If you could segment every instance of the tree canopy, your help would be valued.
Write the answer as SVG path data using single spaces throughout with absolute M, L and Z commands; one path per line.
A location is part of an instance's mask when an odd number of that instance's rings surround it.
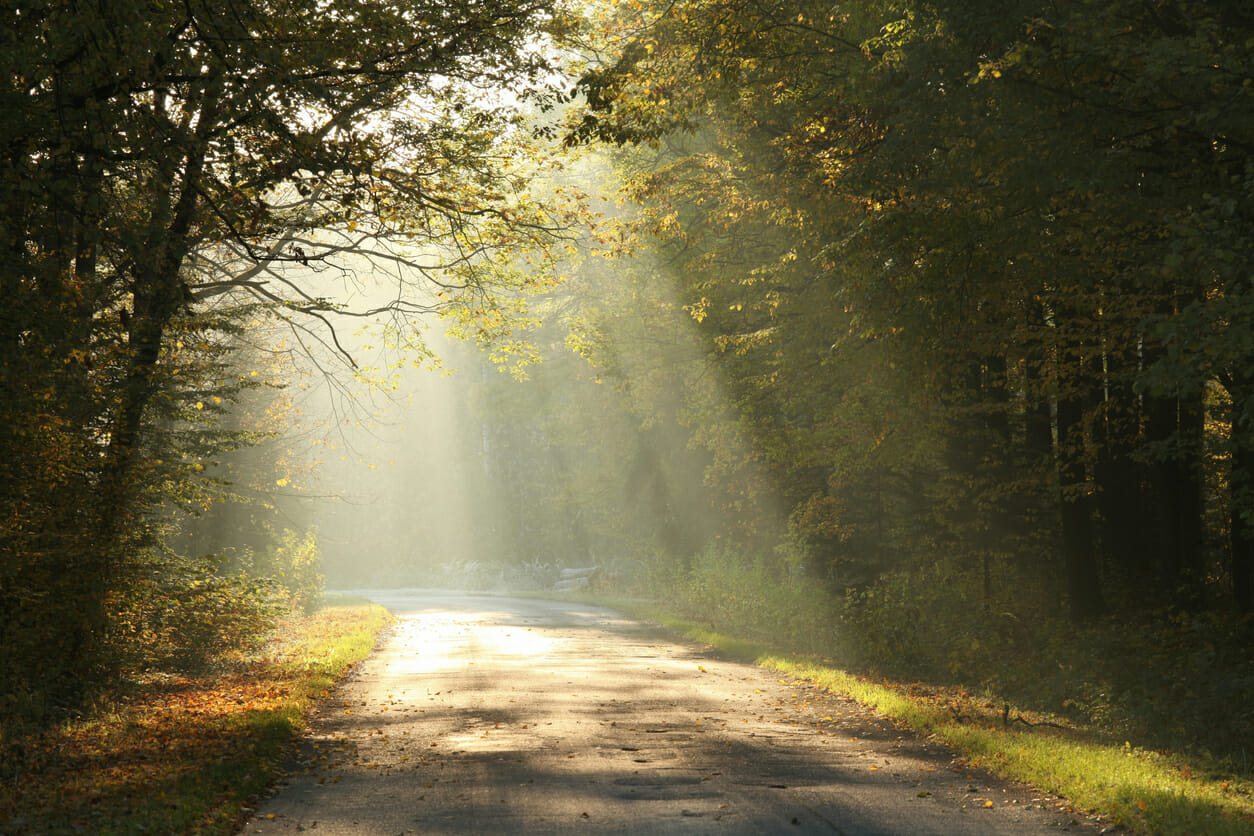
M 157 484 L 178 477 L 170 462 L 203 453 L 162 431 L 196 423 L 233 395 L 240 370 L 213 358 L 229 345 L 231 310 L 259 304 L 292 327 L 294 338 L 338 352 L 335 325 L 351 315 L 385 319 L 399 341 L 412 339 L 412 316 L 451 307 L 491 331 L 496 288 L 544 280 L 494 268 L 500 254 L 542 245 L 569 222 L 562 207 L 539 206 L 526 196 L 527 165 L 537 165 L 525 112 L 540 113 L 561 97 L 552 43 L 569 31 L 572 20 L 558 2 L 448 3 L 318 0 L 100 3 L 53 2 L 6 4 L 0 55 L 6 83 L 0 95 L 0 197 L 4 253 L 0 276 L 0 379 L 3 554 L 0 558 L 0 634 L 7 649 L 0 678 L 34 701 L 71 693 L 102 658 L 128 560 L 148 542 Z M 369 263 L 373 290 L 362 290 L 361 264 Z M 183 445 L 164 449 L 160 437 Z
M 726 0 L 651 7 L 619 21 L 628 39 L 619 59 L 583 77 L 588 107 L 571 125 L 570 142 L 654 143 L 662 166 L 636 177 L 635 193 L 655 216 L 655 230 L 686 264 L 689 308 L 716 344 L 763 447 L 777 452 L 783 490 L 795 492 L 812 472 L 812 494 L 798 498 L 793 520 L 815 548 L 833 531 L 867 554 L 855 533 L 874 517 L 880 550 L 884 531 L 915 532 L 911 552 L 942 530 L 984 567 L 1007 560 L 1061 569 L 1073 614 L 1083 620 L 1104 611 L 1103 586 L 1133 591 L 1126 603 L 1191 605 L 1218 571 L 1239 607 L 1250 609 L 1246 431 L 1249 399 L 1239 322 L 1248 247 L 1249 17 L 1224 3 L 940 4 L 866 3 L 840 7 Z M 1058 542 L 1028 560 L 1043 524 L 1052 519 Z M 876 439 L 874 456 L 850 460 L 857 439 Z M 1227 523 L 1205 523 L 1205 507 L 1225 502 Z M 847 439 L 836 446 L 794 446 L 821 437 Z

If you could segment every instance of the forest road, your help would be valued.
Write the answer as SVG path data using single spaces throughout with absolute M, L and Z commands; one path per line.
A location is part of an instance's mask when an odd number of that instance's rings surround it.
M 241 832 L 249 834 L 553 834 L 1042 834 L 1098 832 L 1091 823 L 1076 823 L 1057 798 L 965 768 L 946 751 L 898 729 L 858 704 L 750 665 L 719 661 L 695 645 L 606 609 L 566 602 L 421 592 L 366 592 L 399 618 L 380 648 L 323 705 L 277 793 L 260 804 Z

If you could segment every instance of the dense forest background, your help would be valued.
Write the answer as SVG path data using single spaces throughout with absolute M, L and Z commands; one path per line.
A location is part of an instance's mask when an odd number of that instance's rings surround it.
M 243 3 L 230 14 L 196 3 L 6 10 L 3 189 L 4 249 L 0 351 L 0 700 L 12 716 L 54 717 L 121 673 L 187 663 L 262 633 L 270 607 L 310 600 L 324 570 L 336 582 L 550 584 L 560 566 L 599 566 L 605 590 L 657 598 L 719 626 L 751 631 L 876 672 L 950 684 L 1106 722 L 1139 739 L 1204 748 L 1247 769 L 1254 724 L 1254 167 L 1254 12 L 1231 2 L 796 2 L 696 0 L 670 3 L 626 2 L 569 17 L 552 4 Z M 386 368 L 368 368 L 345 335 L 368 322 L 390 354 L 432 361 L 417 322 L 442 314 L 466 344 L 445 349 L 456 407 L 437 423 L 442 454 L 401 460 L 408 479 L 372 510 L 396 533 L 385 539 L 352 503 L 298 517 L 274 490 L 305 484 L 334 436 L 301 427 L 301 374 L 337 392 L 397 384 Z M 434 534 L 435 515 L 463 532 L 456 540 Z M 319 538 L 339 544 L 319 569 Z M 478 514 L 449 514 L 454 499 Z
M 958 683 L 1115 723 L 1132 732 L 1248 759 L 1254 691 L 1252 413 L 1249 292 L 1254 16 L 1229 3 L 813 4 L 734 1 L 620 6 L 618 56 L 580 81 L 587 104 L 567 140 L 621 148 L 609 161 L 624 187 L 619 230 L 601 235 L 551 301 L 551 356 L 573 349 L 594 363 L 582 380 L 557 361 L 533 371 L 548 402 L 526 396 L 489 423 L 514 506 L 528 509 L 513 538 L 522 553 L 607 565 L 617 582 L 722 626 L 745 626 L 894 675 Z

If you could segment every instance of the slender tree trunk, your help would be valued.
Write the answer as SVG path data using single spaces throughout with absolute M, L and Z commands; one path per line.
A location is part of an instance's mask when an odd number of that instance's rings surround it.
M 1232 399 L 1231 416 L 1231 469 L 1229 475 L 1230 573 L 1233 598 L 1238 611 L 1244 614 L 1254 613 L 1254 433 L 1245 418 L 1249 404 L 1254 400 L 1254 379 L 1247 380 L 1244 373 L 1241 380 L 1226 382 Z
M 131 282 L 132 302 L 128 332 L 127 368 L 116 392 L 117 404 L 112 417 L 108 446 L 100 468 L 94 523 L 100 562 L 100 589 L 90 602 L 94 629 L 108 629 L 108 615 L 103 609 L 104 593 L 116 589 L 121 572 L 138 541 L 141 508 L 140 473 L 143 451 L 143 431 L 149 408 L 159 385 L 157 372 L 169 323 L 190 303 L 180 271 L 189 252 L 206 150 L 204 143 L 188 138 L 180 156 L 174 149 L 145 186 L 155 196 L 148 219 L 146 244 L 126 265 Z M 208 104 L 201 114 L 208 126 L 215 120 Z
M 1072 398 L 1059 399 L 1057 410 L 1058 442 L 1058 470 L 1060 489 L 1060 509 L 1065 578 L 1071 617 L 1074 622 L 1083 622 L 1098 617 L 1105 609 L 1096 562 L 1091 527 L 1091 506 L 1082 457 L 1082 436 L 1081 425 L 1083 410 L 1079 402 Z
M 1105 398 L 1101 412 L 1093 426 L 1096 455 L 1093 474 L 1096 485 L 1096 503 L 1100 518 L 1101 549 L 1118 578 L 1118 585 L 1125 600 L 1138 605 L 1158 591 L 1149 558 L 1153 538 L 1144 522 L 1146 499 L 1143 493 L 1143 466 L 1129 454 L 1141 435 L 1142 415 L 1139 398 L 1133 389 L 1131 376 L 1136 367 L 1123 353 L 1107 351 L 1104 355 L 1104 384 Z
M 1242 483 L 1247 486 L 1254 484 L 1254 450 L 1243 448 L 1234 452 L 1232 465 L 1233 469 L 1234 497 L 1230 511 L 1230 542 L 1232 595 L 1238 611 L 1244 614 L 1254 613 L 1254 521 L 1249 503 L 1236 498 L 1237 494 L 1247 493 L 1248 489 L 1237 490 L 1234 485 Z
M 1204 516 L 1203 481 L 1201 462 L 1205 427 L 1205 411 L 1200 394 L 1178 399 L 1178 429 L 1181 451 L 1170 463 L 1171 474 L 1168 482 L 1169 498 L 1174 511 L 1176 539 L 1171 570 L 1175 577 L 1176 605 L 1194 611 L 1205 606 L 1205 587 L 1203 582 Z
M 1058 473 L 1054 437 L 1053 400 L 1049 394 L 1047 353 L 1039 347 L 1027 352 L 1024 363 L 1024 377 L 1028 403 L 1023 416 L 1024 444 L 1020 466 L 1025 471 L 1027 483 L 1034 487 L 1027 499 L 1019 552 L 1034 559 L 1023 563 L 1023 572 L 1040 592 L 1040 597 L 1052 609 L 1056 609 L 1062 597 L 1059 588 L 1059 576 L 1064 574 L 1058 562 L 1063 551 L 1060 540 L 1060 516 L 1054 513 L 1059 499 L 1056 484 Z M 1044 327 L 1043 318 L 1031 324 L 1039 329 Z

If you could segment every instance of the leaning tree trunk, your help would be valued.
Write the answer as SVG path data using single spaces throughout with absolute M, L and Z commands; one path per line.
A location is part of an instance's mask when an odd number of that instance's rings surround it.
M 107 595 L 117 589 L 121 574 L 140 533 L 139 521 L 143 511 L 142 487 L 143 433 L 152 401 L 161 384 L 157 374 L 168 326 L 191 301 L 180 272 L 190 249 L 199 200 L 199 183 L 203 170 L 207 145 L 204 137 L 185 136 L 181 155 L 172 150 L 146 187 L 153 196 L 145 238 L 125 260 L 130 282 L 131 296 L 125 369 L 117 387 L 116 406 L 111 417 L 109 443 L 100 468 L 98 497 L 94 521 L 101 562 L 101 589 L 87 604 L 95 609 L 91 624 L 101 637 L 108 628 L 108 614 L 103 610 Z M 202 116 L 206 125 L 214 124 L 212 103 L 207 101 Z

